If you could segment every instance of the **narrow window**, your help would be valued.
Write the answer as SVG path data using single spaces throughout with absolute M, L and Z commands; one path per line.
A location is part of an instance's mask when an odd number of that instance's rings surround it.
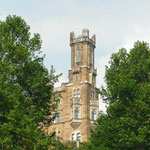
M 94 90 L 93 92 L 92 96 L 93 95 L 92 99 L 96 98 L 95 97 Z
M 96 110 L 94 108 L 92 111 L 92 120 L 96 120 Z
M 74 140 L 75 142 L 75 134 L 73 133 L 71 138 L 73 143 Z
M 95 82 L 95 77 L 93 75 L 92 80 L 93 85 Z
M 73 96 L 76 97 L 77 95 L 77 93 L 76 88 L 73 92 Z
M 91 99 L 94 99 L 95 98 L 95 94 L 93 89 L 91 87 L 90 92 Z
M 53 116 L 54 122 L 53 120 L 54 124 L 57 123 L 56 118 L 56 114 L 53 114 Z
M 92 49 L 91 45 L 90 47 L 90 65 L 92 65 L 93 60 L 92 55 L 93 57 Z
M 77 119 L 79 118 L 79 108 L 77 106 L 74 111 L 74 118 Z
M 80 89 L 78 89 L 77 92 L 77 96 L 79 99 L 80 95 Z
M 76 51 L 75 60 L 76 63 L 80 62 L 80 51 L 79 47 Z
M 93 99 L 93 89 L 91 87 L 90 91 L 91 99 Z
M 77 133 L 77 141 L 81 142 L 81 134 L 79 133 Z

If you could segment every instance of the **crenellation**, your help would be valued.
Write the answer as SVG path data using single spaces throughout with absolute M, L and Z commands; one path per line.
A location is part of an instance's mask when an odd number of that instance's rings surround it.
M 89 30 L 87 29 L 83 29 L 82 32 L 82 36 L 85 37 L 89 37 Z
M 89 34 L 89 30 L 87 29 L 83 29 L 82 31 L 82 35 L 80 35 L 77 37 L 76 38 L 74 32 L 70 32 L 70 46 L 74 44 L 79 43 L 86 42 L 91 44 L 95 47 L 96 47 L 95 42 L 96 44 L 96 37 L 94 34 L 90 39 Z
M 96 44 L 96 38 L 95 33 L 92 37 L 92 41 Z
M 58 107 L 57 111 L 59 111 L 61 115 L 61 122 L 59 123 L 54 123 L 49 127 L 48 131 L 56 131 L 56 135 L 59 140 L 60 138 L 63 142 L 67 142 L 71 140 L 75 141 L 80 140 L 78 141 L 84 142 L 88 141 L 88 140 L 90 136 L 90 128 L 94 128 L 95 127 L 94 122 L 95 118 L 99 117 L 98 116 L 98 108 L 99 106 L 98 95 L 96 87 L 96 79 L 97 71 L 94 67 L 94 59 L 95 39 L 95 35 L 93 35 L 91 39 L 89 36 L 89 30 L 87 29 L 83 29 L 81 35 L 76 38 L 74 32 L 70 33 L 71 58 L 71 68 L 68 72 L 68 74 L 69 82 L 61 84 L 61 88 L 56 88 L 55 90 L 56 92 L 60 92 L 61 96 L 61 102 Z M 94 117 L 93 119 L 91 118 Z
M 74 32 L 70 32 L 70 40 L 71 42 L 74 38 L 75 40 L 75 36 Z

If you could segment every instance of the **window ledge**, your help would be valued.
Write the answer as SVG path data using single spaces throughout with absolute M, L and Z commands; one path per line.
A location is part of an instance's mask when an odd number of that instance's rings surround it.
M 81 123 L 81 119 L 79 118 L 73 118 L 71 122 L 71 126 L 74 128 L 77 128 Z

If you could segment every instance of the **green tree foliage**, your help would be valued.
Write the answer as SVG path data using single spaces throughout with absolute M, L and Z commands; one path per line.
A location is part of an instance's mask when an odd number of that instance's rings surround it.
M 100 117 L 97 122 L 97 129 L 91 133 L 91 139 L 89 149 L 94 150 L 148 150 L 150 147 L 150 48 L 148 44 L 144 42 L 137 41 L 134 46 L 129 53 L 123 48 L 119 50 L 119 52 L 113 54 L 109 62 L 110 66 L 106 68 L 105 78 L 106 86 L 101 88 L 101 94 L 103 101 L 108 103 L 107 114 L 103 114 L 101 113 Z
M 42 150 L 46 150 L 54 148 L 58 144 L 51 139 L 53 135 L 47 134 L 43 132 L 43 127 L 46 128 L 52 121 L 51 114 L 55 107 L 52 100 L 54 84 L 57 80 L 58 76 L 54 75 L 54 71 L 52 68 L 50 72 L 43 66 L 43 57 L 38 56 L 41 52 L 41 40 L 39 34 L 35 34 L 31 38 L 30 27 L 26 23 L 21 17 L 13 16 L 7 16 L 6 21 L 0 22 L 0 149 L 3 150 L 34 150 L 38 149 Z

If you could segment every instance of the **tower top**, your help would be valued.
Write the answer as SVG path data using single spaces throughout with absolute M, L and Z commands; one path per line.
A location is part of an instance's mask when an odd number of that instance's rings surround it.
M 76 38 L 74 32 L 70 32 L 70 45 L 72 45 L 76 43 L 87 42 L 91 44 L 95 47 L 96 43 L 96 37 L 93 33 L 93 35 L 90 39 L 89 34 L 89 30 L 87 29 L 83 29 L 82 32 L 82 34 L 77 37 Z

